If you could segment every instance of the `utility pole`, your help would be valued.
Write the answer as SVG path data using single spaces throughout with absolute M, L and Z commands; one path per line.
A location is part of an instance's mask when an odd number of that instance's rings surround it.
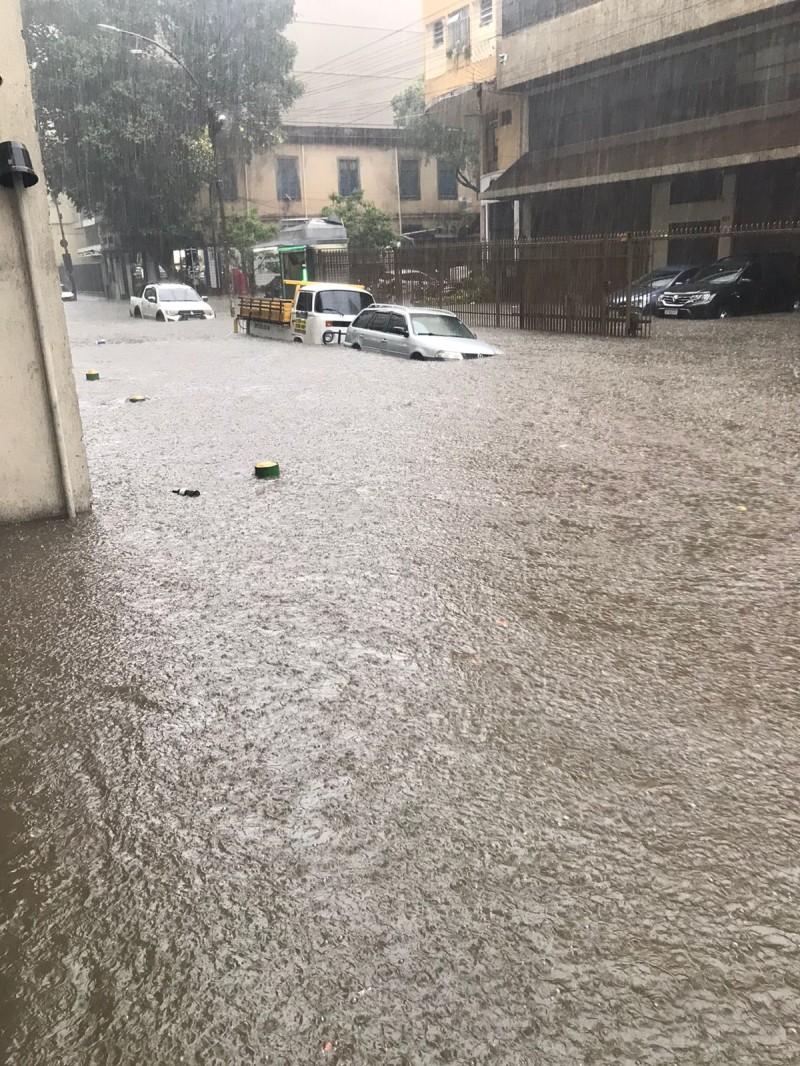
M 58 195 L 54 193 L 52 197 L 56 211 L 61 235 L 60 245 L 62 249 L 62 257 L 63 263 L 69 282 L 73 297 L 77 298 L 77 293 L 72 258 L 69 252 L 69 245 L 65 233 Z

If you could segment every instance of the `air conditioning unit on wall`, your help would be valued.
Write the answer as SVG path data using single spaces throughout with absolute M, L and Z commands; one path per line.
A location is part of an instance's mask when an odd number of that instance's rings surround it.
M 459 199 L 459 211 L 466 212 L 469 208 L 469 200 L 463 197 Z

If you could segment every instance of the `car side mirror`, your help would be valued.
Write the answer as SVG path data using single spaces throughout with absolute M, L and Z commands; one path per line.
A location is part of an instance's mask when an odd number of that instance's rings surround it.
M 391 333 L 402 336 L 407 337 L 409 336 L 409 331 L 404 327 L 392 327 Z
M 208 296 L 202 295 L 204 296 L 201 296 L 202 301 L 207 302 L 209 302 L 209 300 Z

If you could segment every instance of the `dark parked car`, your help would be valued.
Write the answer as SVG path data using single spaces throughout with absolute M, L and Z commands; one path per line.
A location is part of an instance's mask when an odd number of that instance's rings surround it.
M 659 295 L 672 284 L 689 280 L 702 268 L 698 265 L 674 265 L 655 268 L 633 282 L 631 301 L 633 309 L 644 314 L 651 314 L 655 311 Z M 626 304 L 626 290 L 623 288 L 612 293 L 608 300 L 608 305 L 611 310 L 624 312 Z
M 797 298 L 798 278 L 798 256 L 788 253 L 768 253 L 757 255 L 741 255 L 725 257 L 705 268 L 688 281 L 674 283 L 659 296 L 657 310 L 659 316 L 694 318 L 725 317 L 732 315 L 793 310 Z

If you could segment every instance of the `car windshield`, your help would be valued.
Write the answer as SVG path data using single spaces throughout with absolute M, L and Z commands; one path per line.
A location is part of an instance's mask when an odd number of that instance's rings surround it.
M 467 338 L 474 338 L 473 333 L 456 316 L 431 313 L 416 313 L 411 315 L 414 334 L 418 336 L 433 336 Z
M 678 276 L 682 271 L 677 268 L 666 267 L 653 270 L 644 275 L 634 282 L 634 287 L 639 288 L 650 288 L 663 287 Z
M 189 286 L 176 285 L 172 286 L 159 286 L 158 291 L 158 295 L 161 302 L 202 302 L 200 296 Z
M 692 283 L 723 284 L 733 281 L 747 265 L 748 260 L 731 258 L 719 261 L 701 271 L 692 279 Z
M 316 312 L 352 316 L 356 315 L 375 302 L 369 293 L 362 291 L 354 291 L 338 289 L 331 290 L 324 290 L 316 294 L 315 307 Z

